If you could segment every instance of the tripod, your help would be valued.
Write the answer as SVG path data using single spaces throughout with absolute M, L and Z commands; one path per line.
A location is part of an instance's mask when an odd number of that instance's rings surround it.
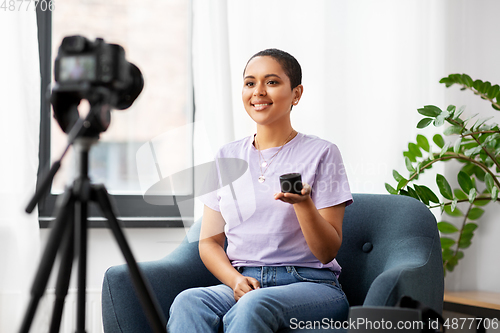
M 56 217 L 39 265 L 31 290 L 31 298 L 19 332 L 28 333 L 37 309 L 40 300 L 43 295 L 58 251 L 61 257 L 55 292 L 56 297 L 53 310 L 50 329 L 51 333 L 59 332 L 65 297 L 67 296 L 74 258 L 78 258 L 77 295 L 77 310 L 76 333 L 85 333 L 86 274 L 87 266 L 87 252 L 88 204 L 92 202 L 96 203 L 106 218 L 109 226 L 126 260 L 136 292 L 152 329 L 156 333 L 166 333 L 166 322 L 159 305 L 136 262 L 117 219 L 111 199 L 104 185 L 97 185 L 91 184 L 89 176 L 89 153 L 91 146 L 98 141 L 98 134 L 86 135 L 86 129 L 91 128 L 92 123 L 98 119 L 106 105 L 100 104 L 92 107 L 85 120 L 79 119 L 69 134 L 69 143 L 63 156 L 73 142 L 77 157 L 78 174 L 73 183 L 58 199 L 56 203 Z M 44 188 L 48 186 L 60 165 L 60 160 L 52 166 L 48 176 L 44 181 L 27 208 L 28 213 L 33 209 L 42 195 Z

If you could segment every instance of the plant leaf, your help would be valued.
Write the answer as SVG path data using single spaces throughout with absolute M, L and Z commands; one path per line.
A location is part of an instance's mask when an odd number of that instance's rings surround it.
M 456 126 L 450 126 L 446 128 L 443 132 L 443 134 L 447 136 L 455 134 L 459 134 L 461 133 L 463 128 L 460 126 Z
M 453 149 L 454 153 L 458 154 L 460 151 L 460 150 L 462 139 L 460 136 L 455 142 L 454 147 Z
M 398 182 L 396 190 L 398 191 L 404 187 L 407 183 L 408 182 L 407 180 L 403 178 L 404 179 L 402 179 Z
M 478 219 L 483 215 L 484 211 L 483 209 L 477 207 L 473 207 L 469 212 L 468 217 L 471 220 L 476 220 Z
M 473 88 L 477 90 L 478 92 L 479 90 L 479 89 L 483 83 L 483 81 L 481 80 L 475 80 L 473 83 Z
M 494 185 L 494 180 L 491 174 L 490 173 L 486 173 L 485 176 L 485 181 L 486 187 L 491 194 L 492 190 L 492 189 Z
M 441 237 L 440 242 L 441 240 L 441 247 L 444 249 L 449 248 L 455 244 L 456 242 L 455 240 L 447 237 Z
M 425 205 L 429 205 L 429 199 L 426 195 L 426 193 L 422 188 L 421 186 L 415 184 L 414 187 L 416 192 L 420 198 L 420 199 Z
M 464 155 L 468 156 L 469 157 L 473 155 L 475 155 L 482 151 L 482 147 L 481 146 L 478 146 L 465 150 Z
M 451 188 L 448 182 L 444 176 L 440 174 L 436 174 L 436 182 L 438 186 L 440 192 L 446 199 L 453 200 L 453 193 Z
M 474 175 L 475 165 L 471 163 L 468 163 L 463 166 L 461 170 L 470 176 Z
M 452 211 L 450 206 L 445 206 L 444 210 L 447 215 L 454 217 L 459 217 L 463 216 L 463 215 L 462 211 L 458 208 L 457 208 Z
M 430 117 L 436 117 L 442 113 L 442 110 L 436 106 L 432 105 L 427 105 L 423 107 L 425 108 L 421 108 L 417 110 L 419 113 L 425 116 Z
M 390 185 L 391 184 L 385 183 L 385 187 L 387 191 L 391 194 L 395 195 L 399 193 Z
M 471 241 L 472 240 L 468 239 L 461 238 L 459 242 L 459 248 L 465 249 L 469 247 L 470 247 L 471 243 Z
M 496 96 L 500 90 L 500 87 L 498 85 L 494 85 L 488 90 L 487 94 L 488 98 L 492 99 L 496 97 Z
M 442 149 L 440 153 L 440 157 L 444 155 L 448 150 L 451 145 L 451 142 L 447 142 Z
M 434 153 L 431 152 L 428 157 L 429 159 L 429 161 L 433 161 L 435 158 Z M 430 146 L 429 150 L 432 151 L 432 146 Z
M 398 182 L 405 178 L 398 173 L 399 172 L 395 170 L 394 169 L 392 173 L 394 178 L 397 182 Z
M 415 198 L 415 199 L 420 201 L 420 199 L 418 195 L 414 189 L 412 187 L 408 186 L 407 189 L 408 189 L 408 193 L 411 197 Z
M 404 153 L 403 151 L 403 156 L 407 157 L 409 158 L 411 162 L 416 162 L 416 157 L 409 151 L 405 151 Z
M 449 234 L 458 232 L 459 231 L 457 227 L 452 224 L 448 222 L 443 221 L 438 223 L 437 222 L 438 229 L 441 233 L 445 234 Z
M 492 201 L 496 201 L 498 199 L 499 191 L 497 186 L 494 186 L 492 189 L 491 193 L 492 199 Z
M 454 113 L 453 119 L 456 119 L 454 120 L 458 119 L 465 110 L 465 106 L 461 106 L 455 114 Z
M 410 153 L 416 157 L 422 157 L 422 154 L 420 150 L 419 146 L 418 146 L 414 143 L 410 143 L 412 142 L 408 143 L 408 149 Z
M 440 134 L 437 134 L 433 136 L 433 141 L 439 148 L 443 148 L 445 144 L 445 142 L 443 138 Z
M 478 225 L 475 223 L 470 222 L 472 223 L 467 223 L 463 228 L 463 232 L 467 233 L 471 233 L 475 231 L 477 229 Z
M 418 134 L 416 138 L 417 143 L 419 147 L 423 149 L 424 151 L 428 152 L 430 151 L 430 147 L 428 139 L 424 136 L 420 134 Z
M 477 121 L 473 127 L 474 128 L 477 130 L 478 130 L 480 126 L 484 124 L 486 121 L 490 120 L 495 117 L 493 116 L 488 117 L 482 118 Z
M 465 193 L 469 193 L 471 188 L 472 188 L 472 181 L 469 175 L 463 171 L 460 171 L 457 176 L 458 182 L 460 186 Z
M 479 113 L 477 113 L 469 117 L 465 120 L 464 119 L 464 123 L 468 123 L 471 119 L 479 115 Z
M 433 119 L 431 118 L 422 118 L 418 123 L 416 127 L 420 129 L 426 128 L 428 126 L 432 123 Z
M 430 202 L 438 203 L 440 202 L 438 198 L 434 193 L 434 192 L 424 185 L 414 185 L 416 191 L 419 196 L 426 205 Z
M 479 91 L 483 94 L 487 94 L 487 93 L 491 87 L 491 83 L 488 81 L 484 82 L 483 83 L 480 87 Z
M 467 200 L 468 198 L 468 196 L 460 189 L 455 189 L 454 191 L 454 195 L 460 200 Z
M 464 84 L 468 87 L 472 87 L 473 85 L 473 81 L 470 76 L 466 74 L 462 74 L 462 80 Z
M 405 156 L 405 163 L 407 170 L 411 173 L 415 173 L 415 169 L 414 169 L 408 156 Z
M 488 200 L 479 200 L 477 197 L 473 204 L 476 206 L 480 207 L 488 205 L 491 202 Z
M 454 253 L 455 252 L 448 248 L 446 248 L 442 250 L 442 257 L 443 261 L 447 261 L 451 259 L 453 257 Z
M 475 200 L 477 195 L 477 191 L 475 187 L 473 187 L 470 189 L 469 196 L 469 202 L 472 204 Z
M 456 208 L 458 201 L 457 197 L 456 199 L 455 197 L 452 201 L 451 206 L 451 211 L 454 211 Z
M 447 118 L 449 117 L 449 112 L 447 111 L 443 111 L 435 118 L 434 125 L 437 127 L 442 126 Z

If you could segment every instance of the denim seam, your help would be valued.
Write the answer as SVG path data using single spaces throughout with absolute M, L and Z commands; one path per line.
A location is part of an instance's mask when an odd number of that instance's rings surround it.
M 283 315 L 287 315 L 291 312 L 294 312 L 295 310 L 303 307 L 316 308 L 322 308 L 325 306 L 325 302 L 321 303 L 321 304 L 317 302 L 312 302 L 308 303 L 304 303 L 299 305 L 296 305 L 289 307 L 287 311 L 283 311 Z M 347 300 L 346 296 L 343 292 L 342 295 L 334 298 L 330 300 L 328 300 L 328 304 L 335 303 L 339 303 L 342 301 Z
M 319 283 L 329 285 L 338 286 L 338 284 L 333 280 L 321 280 L 309 279 L 304 277 L 299 274 L 294 266 L 292 266 L 291 274 L 298 279 L 304 281 L 304 282 L 308 282 Z

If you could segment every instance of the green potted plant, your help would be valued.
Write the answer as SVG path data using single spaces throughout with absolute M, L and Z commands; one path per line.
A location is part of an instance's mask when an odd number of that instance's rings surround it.
M 433 148 L 430 140 L 424 135 L 418 134 L 415 142 L 409 142 L 407 151 L 403 152 L 406 167 L 409 174 L 404 178 L 398 171 L 392 170 L 396 185 L 384 184 L 390 194 L 410 196 L 421 201 L 430 208 L 440 208 L 444 219 L 437 224 L 441 235 L 441 242 L 444 272 L 453 270 L 464 255 L 463 250 L 469 247 L 475 231 L 478 226 L 476 222 L 484 213 L 484 207 L 491 202 L 499 201 L 500 178 L 500 130 L 497 124 L 488 122 L 494 117 L 478 118 L 477 114 L 462 120 L 464 107 L 457 108 L 450 104 L 445 111 L 434 105 L 427 105 L 417 111 L 425 117 L 416 126 L 421 129 L 432 124 L 437 127 L 449 124 L 443 133 L 449 140 L 445 140 L 441 134 L 434 135 L 432 141 L 439 149 Z M 452 74 L 439 81 L 447 86 L 458 85 L 464 90 L 470 90 L 476 95 L 489 102 L 495 110 L 500 110 L 500 86 L 478 80 L 472 80 L 468 74 Z M 419 176 L 438 162 L 445 162 L 455 160 L 463 164 L 456 176 L 459 187 L 452 189 L 447 179 L 441 174 L 436 174 L 436 184 L 442 197 L 438 197 L 429 187 L 418 183 Z M 460 219 L 458 225 L 447 221 L 446 215 Z

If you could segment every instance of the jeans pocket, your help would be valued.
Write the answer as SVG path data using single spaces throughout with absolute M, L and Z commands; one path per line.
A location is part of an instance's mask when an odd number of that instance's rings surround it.
M 335 286 L 340 286 L 334 272 L 329 269 L 322 269 L 303 267 L 291 266 L 290 269 L 293 276 L 300 281 L 305 282 L 311 282 L 327 284 Z

